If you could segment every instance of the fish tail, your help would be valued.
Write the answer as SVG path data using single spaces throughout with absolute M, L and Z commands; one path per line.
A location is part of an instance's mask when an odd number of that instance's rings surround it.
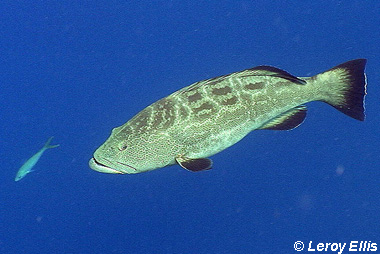
M 366 77 L 364 71 L 367 60 L 365 59 L 355 59 L 357 60 L 352 60 L 339 65 L 329 70 L 312 77 L 325 88 L 319 95 L 323 98 L 319 99 L 329 104 L 341 112 L 355 119 L 362 121 L 365 119 L 364 98 L 366 94 Z
M 44 147 L 46 149 L 54 148 L 59 146 L 59 144 L 55 145 L 50 145 L 51 140 L 54 138 L 53 136 L 49 138 L 45 144 Z

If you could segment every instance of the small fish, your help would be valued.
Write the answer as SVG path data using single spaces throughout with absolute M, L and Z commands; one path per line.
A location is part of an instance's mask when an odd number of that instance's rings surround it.
M 33 172 L 32 168 L 33 168 L 40 158 L 45 151 L 46 150 L 52 148 L 58 147 L 60 145 L 50 145 L 50 143 L 53 138 L 54 137 L 50 137 L 42 148 L 35 154 L 24 163 L 18 171 L 15 178 L 15 181 L 18 181 L 25 177 L 28 173 Z
M 329 70 L 311 77 L 296 77 L 283 70 L 269 66 L 259 66 L 230 74 L 194 83 L 148 106 L 123 125 L 113 130 L 110 137 L 95 152 L 88 165 L 94 170 L 105 173 L 133 174 L 156 169 L 170 165 L 177 164 L 190 171 L 200 171 L 210 169 L 213 163 L 208 157 L 220 152 L 238 142 L 253 130 L 287 130 L 294 129 L 302 123 L 306 116 L 307 109 L 304 104 L 313 101 L 322 101 L 332 106 L 341 112 L 355 119 L 363 121 L 365 117 L 364 112 L 364 98 L 366 94 L 366 77 L 364 71 L 367 59 L 356 59 L 339 65 Z

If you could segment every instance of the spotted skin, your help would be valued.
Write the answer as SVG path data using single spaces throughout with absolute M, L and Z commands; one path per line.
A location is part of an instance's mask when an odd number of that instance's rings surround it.
M 287 129 L 295 127 L 302 122 L 306 114 L 306 107 L 297 107 L 311 101 L 325 101 L 344 113 L 359 120 L 364 120 L 363 100 L 365 93 L 364 59 L 357 59 L 340 65 L 313 77 L 298 78 L 282 70 L 268 66 L 262 66 L 198 82 L 183 88 L 145 108 L 125 124 L 113 130 L 111 135 L 104 144 L 95 151 L 94 156 L 90 161 L 90 167 L 95 170 L 107 173 L 137 173 L 151 170 L 171 165 L 176 163 L 176 158 L 207 158 L 225 149 L 239 141 L 250 132 L 257 129 Z

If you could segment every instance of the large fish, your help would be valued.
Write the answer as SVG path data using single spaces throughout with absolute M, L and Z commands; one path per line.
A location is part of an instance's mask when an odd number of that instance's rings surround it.
M 53 138 L 54 137 L 50 137 L 42 148 L 35 154 L 24 163 L 18 171 L 15 178 L 15 181 L 18 181 L 25 177 L 28 173 L 33 172 L 33 170 L 32 169 L 39 160 L 43 153 L 48 149 L 57 147 L 60 145 L 50 145 L 50 143 Z
M 269 66 L 260 66 L 226 75 L 194 83 L 148 106 L 123 125 L 112 130 L 111 136 L 95 152 L 93 157 L 89 162 L 89 166 L 94 170 L 106 173 L 132 174 L 148 171 L 178 163 L 182 167 L 191 171 L 198 171 L 210 169 L 213 163 L 208 157 L 220 152 L 238 142 L 250 132 L 254 130 L 289 130 L 295 128 L 304 121 L 307 109 L 305 103 L 313 101 L 324 101 L 345 114 L 360 121 L 364 121 L 364 97 L 366 93 L 365 59 L 356 59 L 339 65 L 327 71 L 311 77 L 296 77 L 283 70 Z

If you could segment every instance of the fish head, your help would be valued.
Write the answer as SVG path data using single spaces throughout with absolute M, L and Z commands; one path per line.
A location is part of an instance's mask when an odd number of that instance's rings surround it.
M 14 180 L 17 181 L 22 180 L 20 179 L 24 178 L 27 173 L 23 172 L 21 172 L 19 171 L 16 176 Z
M 174 164 L 175 158 L 172 151 L 173 145 L 169 136 L 155 131 L 143 131 L 132 128 L 128 126 L 121 126 L 113 130 L 110 136 L 95 152 L 89 163 L 90 168 L 103 173 L 124 174 L 133 174 L 148 171 L 166 166 L 170 164 Z

